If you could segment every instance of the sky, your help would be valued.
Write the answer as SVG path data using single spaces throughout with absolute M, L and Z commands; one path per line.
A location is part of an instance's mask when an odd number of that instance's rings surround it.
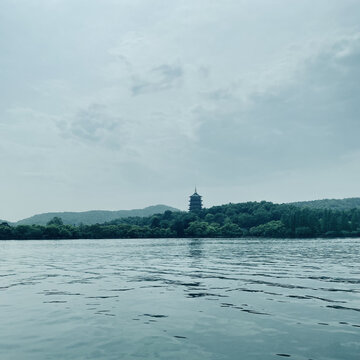
M 206 207 L 233 202 L 268 200 L 276 203 L 327 198 L 359 197 L 360 190 L 360 1 L 356 0 L 112 0 L 0 0 L 0 184 L 1 188 L 0 219 L 13 221 L 39 213 L 53 211 L 82 211 L 94 209 L 114 210 L 139 208 L 163 203 L 184 210 L 196 184 Z

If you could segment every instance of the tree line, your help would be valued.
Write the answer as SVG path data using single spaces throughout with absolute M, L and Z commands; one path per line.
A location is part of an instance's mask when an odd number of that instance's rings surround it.
M 173 212 L 168 210 L 163 213 L 145 217 L 134 217 L 122 218 L 101 224 L 89 225 L 64 225 L 61 218 L 55 217 L 44 226 L 38 225 L 24 225 L 12 226 L 4 222 L 0 224 L 0 239 L 5 240 L 17 239 L 21 240 L 32 239 L 105 239 L 128 238 L 171 238 L 194 237 L 260 237 L 283 238 L 342 237 L 360 237 L 360 209 L 342 210 L 299 208 L 295 206 L 286 204 L 278 204 L 262 201 L 216 206 L 196 212 Z

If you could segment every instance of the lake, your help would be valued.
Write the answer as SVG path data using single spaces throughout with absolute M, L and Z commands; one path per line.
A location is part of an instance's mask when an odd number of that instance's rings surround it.
M 0 241 L 0 360 L 99 359 L 192 359 L 196 360 L 265 359 L 278 359 L 285 358 L 310 360 L 360 359 L 360 239 L 303 240 L 241 239 L 133 239 L 119 240 Z

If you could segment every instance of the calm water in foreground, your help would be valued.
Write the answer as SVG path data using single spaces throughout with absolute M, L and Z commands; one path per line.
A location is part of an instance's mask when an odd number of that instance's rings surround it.
M 360 239 L 321 240 L 172 239 L 143 240 L 12 241 L 0 241 L 0 360 L 102 359 L 225 359 L 279 359 L 287 357 L 294 359 L 360 359 Z

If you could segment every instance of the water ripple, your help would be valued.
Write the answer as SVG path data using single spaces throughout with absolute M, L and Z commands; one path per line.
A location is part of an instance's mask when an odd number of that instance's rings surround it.
M 232 360 L 242 354 L 248 360 L 282 357 L 331 360 L 335 358 L 358 359 L 360 327 L 360 297 L 359 280 L 360 247 L 358 239 L 327 240 L 190 239 L 37 241 L 1 243 L 0 282 L 2 317 L 0 324 L 0 359 L 14 359 L 45 360 L 58 357 L 61 348 L 61 359 L 161 359 Z M 334 344 L 339 344 L 340 354 Z

